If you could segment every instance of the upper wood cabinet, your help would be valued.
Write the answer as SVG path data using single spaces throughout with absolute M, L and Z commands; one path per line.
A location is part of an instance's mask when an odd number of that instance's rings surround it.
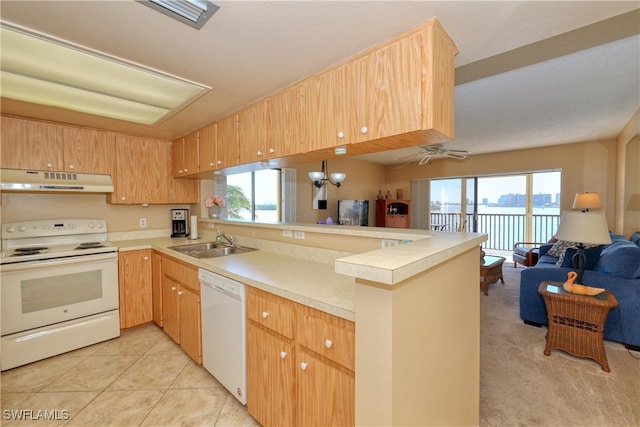
M 239 112 L 238 117 L 239 147 L 239 160 L 240 164 L 244 164 L 267 159 L 269 156 L 269 150 L 274 148 L 267 147 L 266 108 L 267 102 L 263 100 L 253 104 Z
M 3 116 L 1 120 L 1 147 L 2 153 L 1 162 L 2 168 L 61 171 L 85 173 L 115 174 L 115 158 L 114 154 L 115 140 L 113 133 L 85 128 L 61 125 Z
M 224 118 L 217 123 L 216 154 L 216 164 L 218 169 L 239 165 L 238 114 L 233 114 Z
M 114 178 L 115 192 L 108 195 L 108 202 L 115 204 L 155 204 L 198 203 L 198 180 L 173 179 L 172 174 L 172 147 L 170 141 L 119 134 L 116 137 L 116 166 L 117 172 Z
M 191 176 L 196 177 L 199 172 L 199 130 L 179 139 L 178 139 L 172 143 L 173 176 L 177 178 Z
M 216 150 L 217 126 L 214 122 L 199 130 L 199 168 L 200 172 L 205 172 L 214 171 L 216 168 Z
M 267 145 L 269 153 L 269 158 L 275 158 L 304 153 L 306 149 L 304 142 L 302 129 L 304 128 L 304 124 L 302 120 L 302 85 L 296 84 L 278 92 L 267 99 L 266 116 L 266 129 Z

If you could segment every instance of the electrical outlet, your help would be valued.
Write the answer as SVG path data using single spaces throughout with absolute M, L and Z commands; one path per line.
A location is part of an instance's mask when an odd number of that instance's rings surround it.
M 142 228 L 146 228 L 147 226 L 147 219 L 145 218 L 140 218 L 139 221 L 139 227 Z
M 381 247 L 384 248 L 386 248 L 396 246 L 400 243 L 399 242 L 398 240 L 386 239 L 382 239 L 381 243 Z
M 295 231 L 294 234 L 294 238 L 297 239 L 304 240 L 305 238 L 305 233 L 302 231 Z
M 283 228 L 282 232 L 282 236 L 284 237 L 291 238 L 292 236 L 292 231 L 290 230 L 284 230 Z

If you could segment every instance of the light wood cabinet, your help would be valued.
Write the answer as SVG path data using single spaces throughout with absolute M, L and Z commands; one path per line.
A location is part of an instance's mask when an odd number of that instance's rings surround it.
M 239 141 L 239 160 L 240 164 L 245 164 L 268 159 L 269 155 L 269 151 L 274 149 L 271 147 L 267 147 L 266 108 L 267 102 L 263 100 L 255 103 L 240 111 L 238 115 Z
M 295 84 L 282 90 L 270 97 L 267 101 L 267 116 L 266 120 L 267 136 L 267 146 L 274 151 L 269 153 L 269 157 L 274 158 L 300 154 L 305 152 L 305 146 L 302 134 L 304 123 L 302 119 L 302 111 L 303 105 L 302 100 L 301 85 Z
M 172 156 L 173 176 L 178 178 L 191 176 L 197 178 L 197 174 L 199 173 L 199 131 L 195 131 L 184 137 L 173 141 L 172 146 Z
M 170 141 L 160 140 L 149 138 L 118 134 L 116 138 L 116 174 L 114 178 L 114 192 L 108 195 L 108 202 L 114 204 L 153 204 L 198 203 L 198 180 L 176 179 L 172 177 L 172 150 Z
M 158 253 L 154 251 L 151 256 L 152 264 L 152 310 L 154 323 L 161 327 L 163 326 L 162 315 L 162 256 Z
M 376 200 L 376 226 L 379 227 L 407 228 L 411 228 L 411 219 L 410 215 L 411 209 L 411 202 L 408 200 Z
M 216 150 L 217 130 L 217 126 L 215 123 L 211 123 L 199 130 L 200 139 L 199 140 L 199 169 L 201 173 L 213 171 L 217 169 L 216 160 Z
M 120 325 L 121 329 L 128 328 L 152 321 L 153 317 L 152 296 L 152 269 L 151 250 L 135 250 L 133 251 L 125 251 L 119 253 L 119 281 L 120 313 Z
M 165 256 L 162 260 L 162 307 L 163 329 L 197 364 L 202 364 L 202 353 L 200 303 L 200 288 L 197 268 Z
M 217 169 L 219 169 L 239 165 L 238 119 L 238 114 L 233 114 L 224 118 L 217 123 L 216 154 L 216 159 Z
M 264 426 L 297 425 L 355 425 L 355 327 L 353 323 L 248 286 L 247 291 L 247 404 L 250 414 Z
M 1 147 L 2 153 L 1 162 L 2 168 L 60 171 L 84 173 L 115 174 L 115 158 L 114 154 L 115 140 L 113 133 L 85 128 L 69 126 L 3 116 L 1 120 Z

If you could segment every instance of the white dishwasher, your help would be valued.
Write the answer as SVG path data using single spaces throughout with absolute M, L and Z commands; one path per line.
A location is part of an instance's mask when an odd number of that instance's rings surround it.
M 199 279 L 201 286 L 201 311 L 203 367 L 208 371 L 243 404 L 246 404 L 246 341 L 245 312 L 245 286 L 241 283 L 203 269 L 199 269 Z

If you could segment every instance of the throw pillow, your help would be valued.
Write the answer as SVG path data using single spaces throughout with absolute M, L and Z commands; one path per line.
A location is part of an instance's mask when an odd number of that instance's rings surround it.
M 563 255 L 567 248 L 572 247 L 574 248 L 577 247 L 577 243 L 567 241 L 559 240 L 551 247 L 547 253 L 547 255 L 553 256 L 556 257 L 560 257 Z
M 585 270 L 594 270 L 597 263 L 599 259 L 603 249 L 603 245 L 601 245 L 585 249 L 586 261 Z M 577 248 L 567 248 L 564 254 L 563 263 L 562 261 L 561 267 L 566 268 L 573 268 L 573 257 L 577 252 Z

